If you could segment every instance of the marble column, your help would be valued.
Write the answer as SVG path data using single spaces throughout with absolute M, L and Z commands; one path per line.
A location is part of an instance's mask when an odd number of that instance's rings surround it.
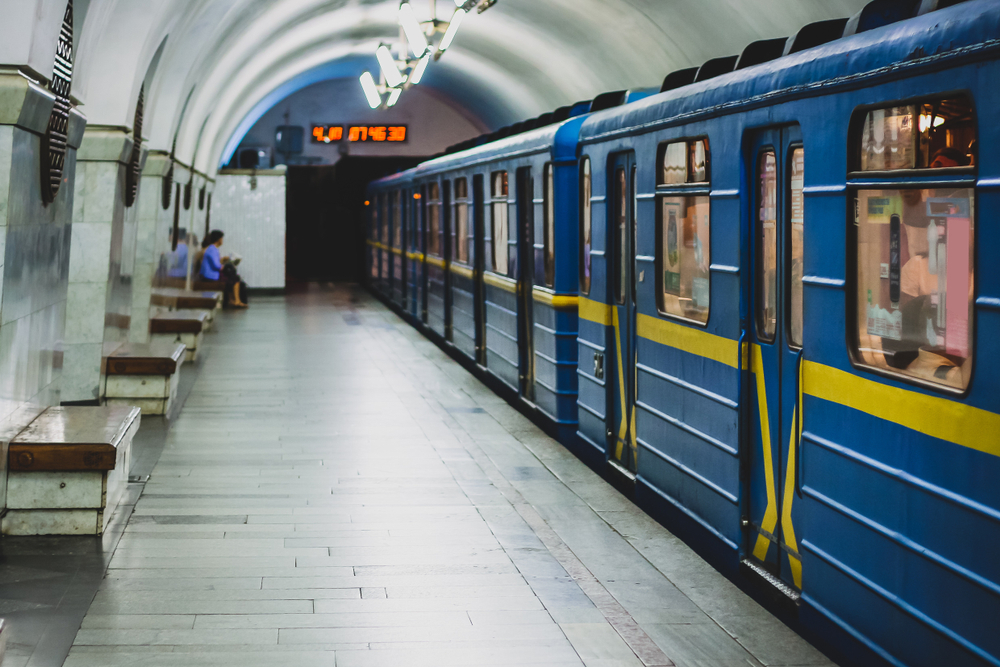
M 132 293 L 131 322 L 129 337 L 130 342 L 144 343 L 149 341 L 150 297 L 152 288 L 157 279 L 161 256 L 169 249 L 168 231 L 172 225 L 173 208 L 177 203 L 173 192 L 167 209 L 162 206 L 163 194 L 163 180 L 170 168 L 170 156 L 162 151 L 150 151 L 144 165 L 137 201 L 135 268 Z
M 0 70 L 0 257 L 4 258 L 0 273 L 0 500 L 5 508 L 8 441 L 32 421 L 45 407 L 59 404 L 70 253 L 70 239 L 77 151 L 84 133 L 85 119 L 77 110 L 71 110 L 63 180 L 54 201 L 46 205 L 41 195 L 42 141 L 54 101 L 52 94 L 13 70 Z
M 65 360 L 61 399 L 65 403 L 101 402 L 104 374 L 104 357 L 115 347 L 128 340 L 132 310 L 132 287 L 135 259 L 136 235 L 136 206 L 126 207 L 124 195 L 127 165 L 132 149 L 132 141 L 127 128 L 94 126 L 87 128 L 79 151 L 73 214 L 68 297 L 66 314 Z

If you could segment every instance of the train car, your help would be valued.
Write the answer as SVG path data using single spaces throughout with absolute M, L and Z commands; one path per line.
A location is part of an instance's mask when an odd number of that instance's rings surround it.
M 436 331 L 558 424 L 577 423 L 576 437 L 562 439 L 732 578 L 785 599 L 801 627 L 857 664 L 1000 665 L 1000 525 L 1000 273 L 990 260 L 1000 243 L 995 203 L 1000 196 L 1000 155 L 993 115 L 999 101 L 1000 3 L 995 0 L 899 2 L 873 2 L 851 20 L 814 23 L 790 38 L 753 43 L 741 54 L 668 75 L 660 94 L 551 128 L 497 141 L 426 163 L 404 178 L 441 190 L 440 238 L 469 235 L 468 260 L 444 253 Z M 576 398 L 575 412 L 548 395 L 548 372 L 577 375 Z M 553 211 L 555 284 L 546 284 L 546 234 L 533 223 Z M 543 317 L 549 301 L 577 307 L 553 308 L 555 326 Z M 497 237 L 507 239 L 507 257 L 495 253 Z M 539 344 L 548 336 L 556 343 L 554 357 Z
M 480 147 L 437 158 L 407 172 L 377 181 L 370 189 L 370 202 L 407 196 L 408 187 L 414 202 L 410 239 L 410 298 L 403 310 L 543 415 L 569 441 L 577 430 L 576 416 L 577 203 L 575 198 L 556 199 L 554 192 L 576 187 L 576 141 L 582 116 L 526 132 Z
M 1000 156 L 995 111 L 1000 100 L 1000 2 L 981 0 L 957 5 L 798 51 L 806 28 L 769 59 L 760 43 L 726 65 L 730 72 L 664 92 L 643 102 L 589 117 L 580 130 L 581 177 L 592 194 L 581 218 L 580 375 L 580 437 L 607 460 L 610 472 L 634 487 L 637 502 L 695 543 L 731 575 L 755 579 L 794 600 L 800 621 L 859 664 L 1000 665 L 1000 346 L 1000 266 L 993 260 L 1000 245 Z
M 578 199 L 577 138 L 584 115 L 642 99 L 655 91 L 645 89 L 612 92 L 496 133 L 501 139 L 451 152 L 408 171 L 376 181 L 370 188 L 371 201 L 407 199 L 407 189 L 412 193 L 412 209 L 403 218 L 404 237 L 409 233 L 408 297 L 391 299 L 405 312 L 535 410 L 565 444 L 575 445 L 577 426 L 577 242 Z

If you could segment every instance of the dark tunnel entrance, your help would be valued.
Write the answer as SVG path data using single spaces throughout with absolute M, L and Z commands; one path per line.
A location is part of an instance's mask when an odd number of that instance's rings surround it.
M 287 174 L 286 205 L 286 281 L 289 288 L 309 282 L 359 282 L 363 277 L 365 232 L 364 217 L 366 186 L 373 180 L 414 166 L 425 159 L 420 157 L 359 157 L 345 156 L 332 166 L 289 166 Z

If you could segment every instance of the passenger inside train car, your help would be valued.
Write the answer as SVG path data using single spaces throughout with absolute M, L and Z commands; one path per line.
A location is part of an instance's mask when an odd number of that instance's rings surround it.
M 572 0 L 0 0 L 0 667 L 1000 667 L 1000 123 L 1000 0 Z

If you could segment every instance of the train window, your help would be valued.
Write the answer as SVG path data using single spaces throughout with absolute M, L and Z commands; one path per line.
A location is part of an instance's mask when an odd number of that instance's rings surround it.
M 657 256 L 657 305 L 661 313 L 704 324 L 708 322 L 710 299 L 710 231 L 709 164 L 708 139 L 703 138 L 660 145 L 662 167 L 658 192 Z M 674 186 L 687 186 L 683 195 L 670 193 Z M 692 186 L 705 192 L 690 193 Z
M 709 157 L 708 142 L 706 138 L 676 142 L 660 145 L 662 167 L 659 178 L 659 185 L 674 185 L 704 183 L 709 182 Z
M 803 285 L 802 280 L 804 273 L 804 199 L 803 195 L 804 173 L 804 147 L 798 146 L 791 150 L 789 178 L 790 208 L 789 222 L 790 230 L 788 237 L 790 241 L 789 340 L 792 346 L 801 347 L 803 339 Z
M 544 280 L 545 286 L 554 287 L 555 260 L 554 255 L 555 249 L 554 234 L 555 218 L 554 203 L 554 173 L 553 167 L 551 163 L 544 165 L 543 178 L 543 196 L 544 208 L 543 231 L 543 246 Z
M 663 151 L 663 168 L 661 178 L 661 184 L 669 185 L 674 184 L 682 184 L 687 182 L 687 147 L 686 142 L 676 142 L 667 145 Z
M 855 296 L 857 331 L 854 343 L 857 360 L 871 367 L 916 378 L 957 389 L 968 387 L 972 357 L 972 317 L 974 298 L 974 192 L 972 188 L 948 187 L 929 189 L 866 189 L 855 192 L 856 274 Z
M 455 207 L 455 243 L 452 257 L 463 264 L 469 264 L 469 216 L 468 183 L 466 178 L 456 179 L 454 187 Z
M 427 252 L 438 257 L 442 256 L 441 239 L 441 208 L 440 187 L 437 182 L 430 182 L 428 186 L 427 214 L 428 218 L 428 229 Z
M 930 102 L 896 106 L 870 110 L 864 114 L 862 123 L 856 126 L 858 154 L 858 168 L 862 171 L 891 171 L 907 169 L 931 169 L 969 167 L 975 165 L 975 123 L 971 101 L 964 96 Z
M 629 206 L 625 171 L 622 167 L 616 171 L 614 184 L 615 210 L 616 217 L 615 224 L 616 233 L 615 237 L 616 255 L 618 259 L 618 266 L 619 270 L 615 272 L 615 298 L 618 303 L 625 303 L 625 288 L 627 281 L 627 270 L 629 262 L 629 258 L 627 254 L 629 250 L 628 237 L 629 230 L 628 223 Z
M 420 213 L 419 198 L 419 192 L 414 192 L 412 196 L 414 200 L 406 205 L 412 206 L 410 219 L 410 223 L 408 227 L 409 235 L 409 247 L 411 250 L 420 251 L 418 231 L 419 233 L 419 217 Z M 404 193 L 404 198 L 407 196 Z
M 394 248 L 399 248 L 402 244 L 402 233 L 401 224 L 402 220 L 401 201 L 401 192 L 397 190 L 392 193 L 392 218 L 393 240 L 392 244 Z
M 380 231 L 380 239 L 382 243 L 389 244 L 390 240 L 389 234 L 390 230 L 390 224 L 388 210 L 388 193 L 381 193 L 379 196 L 379 213 L 381 230 Z
M 584 157 L 581 162 L 580 187 L 581 198 L 580 205 L 581 218 L 580 245 L 581 252 L 580 265 L 580 292 L 589 295 L 591 279 L 592 223 L 592 212 L 591 207 L 592 185 L 591 163 L 589 157 Z
M 688 165 L 689 165 L 688 174 L 690 183 L 699 183 L 708 181 L 708 144 L 707 139 L 701 139 L 689 142 Z
M 775 153 L 772 149 L 767 149 L 759 155 L 757 166 L 757 180 L 759 208 L 756 213 L 756 263 L 757 267 L 756 284 L 757 295 L 756 304 L 756 322 L 758 338 L 763 341 L 772 341 L 775 337 L 777 317 L 777 164 Z
M 492 173 L 492 213 L 491 219 L 493 247 L 493 258 L 492 267 L 495 272 L 506 275 L 508 271 L 508 182 L 506 170 Z

